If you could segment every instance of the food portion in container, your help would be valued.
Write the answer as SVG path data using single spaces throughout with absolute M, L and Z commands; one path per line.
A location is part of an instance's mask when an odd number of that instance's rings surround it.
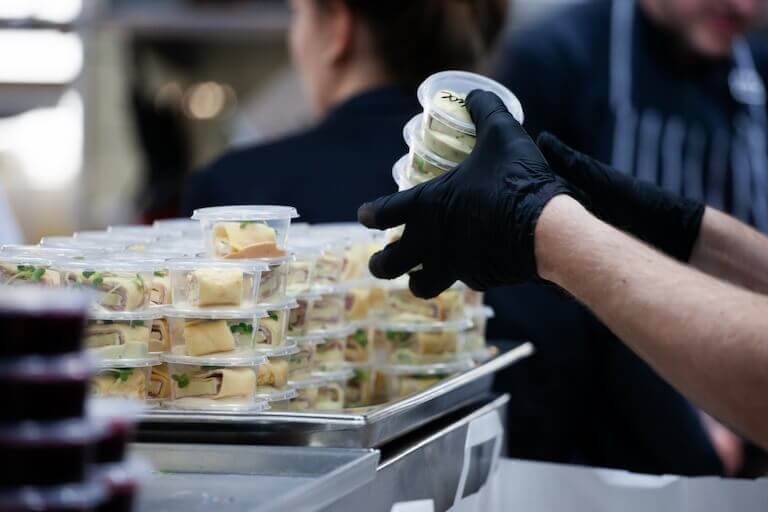
M 432 146 L 428 145 L 425 136 L 425 130 L 421 127 L 425 121 L 423 115 L 419 114 L 411 119 L 405 126 L 403 132 L 404 138 L 409 148 L 408 156 L 397 162 L 393 168 L 393 176 L 400 189 L 403 190 L 443 174 L 455 168 L 470 153 L 458 154 L 443 149 L 440 153 L 434 150 L 434 142 L 432 136 L 428 139 L 433 142 Z M 437 136 L 451 140 L 451 137 L 444 135 Z M 463 137 L 475 138 L 463 133 Z M 442 148 L 438 147 L 438 151 Z
M 309 375 L 315 367 L 315 361 L 317 350 L 317 346 L 325 341 L 322 337 L 309 336 L 291 337 L 289 340 L 290 343 L 295 343 L 299 350 L 289 357 L 289 372 L 292 379 L 297 379 L 301 377 Z
M 150 289 L 152 278 L 152 266 L 142 262 L 99 260 L 68 261 L 62 265 L 63 273 L 62 281 L 68 286 L 77 288 L 81 287 L 92 288 L 100 293 L 96 303 L 101 309 L 108 311 L 135 311 L 144 309 L 149 305 Z
M 320 386 L 323 379 L 308 376 L 298 380 L 291 380 L 289 384 L 295 391 L 295 395 L 289 399 L 278 401 L 271 403 L 272 410 L 279 411 L 303 411 L 315 409 L 318 399 Z
M 342 410 L 345 404 L 347 383 L 353 376 L 353 371 L 349 369 L 339 370 L 341 371 L 315 373 L 314 375 L 322 379 L 318 388 L 317 397 L 314 408 L 318 410 Z
M 454 320 L 463 317 L 464 298 L 463 290 L 458 288 L 452 288 L 443 292 L 435 298 L 426 300 L 416 297 L 409 289 L 392 288 L 388 293 L 384 308 L 384 316 L 392 322 L 428 322 Z
M 369 287 L 359 286 L 346 289 L 345 296 L 345 317 L 348 322 L 358 322 L 367 318 L 371 308 L 371 291 Z
M 163 363 L 159 365 L 151 367 L 150 379 L 148 389 L 148 398 L 151 400 L 166 400 L 171 398 L 171 388 L 172 384 L 170 376 L 169 368 L 167 363 Z
M 374 374 L 372 365 L 357 365 L 352 367 L 353 375 L 346 383 L 345 390 L 345 408 L 358 407 L 365 407 L 375 404 L 374 395 Z
M 170 329 L 171 353 L 197 357 L 214 355 L 221 358 L 239 357 L 240 353 L 247 353 L 253 350 L 255 341 L 260 328 L 260 322 L 268 319 L 263 310 L 183 310 L 174 308 L 165 310 Z
M 287 293 L 291 295 L 295 295 L 309 292 L 315 280 L 315 275 L 317 262 L 323 253 L 323 244 L 302 239 L 289 243 L 288 251 L 294 256 L 294 260 L 290 263 L 287 278 Z
M 46 259 L 19 255 L 13 256 L 0 254 L 0 285 L 35 284 L 49 286 L 59 286 L 61 283 L 60 273 L 52 268 L 53 261 Z
M 466 340 L 464 350 L 470 352 L 484 349 L 486 346 L 486 328 L 488 319 L 493 318 L 494 314 L 493 309 L 487 306 L 468 308 L 467 315 L 471 320 L 473 325 L 466 333 Z
M 341 328 L 345 323 L 346 299 L 346 293 L 342 291 L 332 291 L 334 292 L 325 293 L 315 300 L 312 308 L 308 313 L 308 332 L 320 331 Z
M 160 361 L 155 358 L 144 358 L 142 359 L 125 359 L 103 360 L 98 363 L 100 367 L 96 374 L 91 380 L 91 395 L 100 398 L 124 398 L 145 401 L 147 397 L 148 386 L 150 381 L 151 366 L 159 365 Z
M 260 353 L 266 356 L 267 360 L 259 369 L 256 394 L 261 397 L 269 400 L 286 399 L 285 391 L 291 389 L 288 384 L 289 379 L 294 378 L 291 361 L 293 356 L 299 353 L 300 349 L 294 344 L 289 344 L 282 347 L 260 351 Z
M 459 373 L 472 369 L 473 365 L 472 360 L 460 360 L 444 364 L 422 365 L 386 365 L 376 368 L 375 385 L 377 398 L 389 401 L 394 400 L 414 394 L 422 392 L 444 380 Z
M 213 258 L 235 258 L 239 259 L 268 258 L 285 256 L 285 246 L 291 219 L 298 216 L 294 208 L 277 206 L 235 206 L 231 207 L 217 207 L 195 210 L 192 218 L 200 221 L 207 252 Z
M 262 319 L 254 337 L 254 343 L 257 348 L 267 348 L 281 346 L 285 344 L 289 320 L 292 310 L 297 307 L 297 303 L 292 300 L 285 300 L 281 303 L 278 303 L 268 306 L 267 316 Z
M 379 324 L 375 331 L 375 347 L 380 359 L 393 364 L 428 364 L 456 359 L 462 356 L 465 336 L 464 331 L 472 324 L 467 319 L 458 321 L 435 324 Z
M 315 360 L 317 367 L 325 369 L 336 368 L 344 365 L 345 361 L 345 353 L 347 338 L 352 332 L 354 328 L 346 328 L 339 330 L 325 333 L 323 337 L 325 341 L 317 346 Z
M 419 119 L 420 123 L 427 123 L 422 126 L 423 141 L 426 148 L 444 159 L 455 162 L 462 162 L 471 152 L 475 144 L 475 136 L 454 128 L 434 116 L 428 116 L 424 119 Z M 432 107 L 467 123 L 472 123 L 466 104 L 466 95 L 450 90 L 444 89 L 435 93 L 432 99 Z
M 292 257 L 283 257 L 281 258 L 275 258 L 264 260 L 268 265 L 268 269 L 262 273 L 261 284 L 258 295 L 258 302 L 262 304 L 271 304 L 284 300 L 286 296 L 289 268 Z
M 253 308 L 258 301 L 262 274 L 268 268 L 266 264 L 255 261 L 240 261 L 236 262 L 195 259 L 172 259 L 167 262 L 171 275 L 172 299 L 174 306 L 184 309 L 197 308 Z
M 150 311 L 140 311 L 138 312 L 95 312 L 91 314 L 85 329 L 84 344 L 91 354 L 102 359 L 131 359 L 147 357 L 153 324 L 160 317 L 157 313 Z
M 320 296 L 319 294 L 310 294 L 306 293 L 295 296 L 297 307 L 290 310 L 288 326 L 287 331 L 289 336 L 303 336 L 307 334 L 309 325 L 308 320 L 309 320 L 314 303 Z
M 171 346 L 170 327 L 167 318 L 156 318 L 151 325 L 148 351 L 151 353 L 162 353 L 170 351 Z
M 347 337 L 344 354 L 345 360 L 350 363 L 370 363 L 373 359 L 373 344 L 372 340 L 373 332 L 372 328 L 367 326 L 358 326 Z

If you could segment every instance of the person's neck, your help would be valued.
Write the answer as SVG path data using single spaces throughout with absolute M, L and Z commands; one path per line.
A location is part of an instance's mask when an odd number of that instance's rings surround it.
M 335 89 L 330 93 L 327 105 L 327 110 L 331 110 L 339 105 L 356 96 L 364 92 L 391 84 L 391 79 L 384 73 L 377 69 L 371 68 L 361 68 L 339 73 Z

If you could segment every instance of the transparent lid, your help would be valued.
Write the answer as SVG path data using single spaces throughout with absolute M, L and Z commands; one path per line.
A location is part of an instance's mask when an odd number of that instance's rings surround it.
M 291 219 L 299 217 L 297 210 L 293 207 L 272 205 L 252 205 L 250 206 L 233 206 L 213 207 L 198 209 L 193 212 L 192 219 L 197 220 L 225 221 L 229 220 L 236 221 L 264 221 L 284 219 Z
M 82 249 L 92 251 L 113 252 L 127 249 L 132 244 L 119 240 L 103 240 L 83 238 L 76 238 L 64 236 L 52 236 L 48 237 L 43 237 L 38 244 L 43 247 L 69 248 Z
M 18 287 L 0 286 L 0 311 L 35 313 L 78 313 L 84 316 L 94 297 L 93 293 L 81 290 L 35 286 Z
M 175 259 L 187 258 L 195 255 L 184 249 L 174 250 L 176 249 L 161 247 L 159 248 L 152 245 L 145 248 L 145 250 L 140 254 L 150 259 L 160 259 L 164 261 Z
M 259 307 L 266 309 L 268 311 L 278 311 L 289 310 L 297 308 L 298 304 L 293 297 L 286 297 L 288 298 L 280 299 L 272 303 L 259 304 Z
M 136 244 L 148 244 L 154 242 L 158 239 L 158 234 L 152 234 L 124 233 L 119 232 L 103 231 L 93 230 L 95 231 L 78 231 L 73 234 L 73 238 L 77 240 L 77 239 L 117 241 L 125 243 L 129 245 Z
M 133 237 L 131 236 L 147 237 L 153 239 L 158 239 L 159 237 L 170 238 L 181 238 L 183 234 L 179 231 L 174 231 L 168 230 L 162 232 L 149 225 L 109 225 L 106 231 L 117 236 L 124 236 Z
M 69 248 L 63 247 L 51 247 L 36 245 L 3 245 L 0 249 L 0 256 L 27 256 L 45 258 L 81 258 L 89 254 L 95 256 L 102 254 L 106 251 L 93 249 L 85 249 L 73 247 Z
M 179 231 L 187 233 L 194 232 L 201 232 L 201 226 L 199 221 L 188 218 L 172 218 L 170 219 L 162 219 L 154 221 L 152 226 L 155 230 L 166 231 Z
M 298 394 L 295 388 L 288 386 L 287 388 L 280 390 L 272 388 L 261 388 L 257 387 L 255 395 L 258 398 L 271 402 L 275 402 L 289 400 L 295 398 Z
M 159 310 L 159 308 L 155 309 L 136 311 L 115 311 L 97 310 L 93 309 L 88 311 L 88 320 L 123 321 L 138 321 L 153 320 L 162 318 L 163 316 Z
M 386 331 L 421 332 L 459 332 L 470 328 L 473 324 L 471 320 L 467 318 L 457 319 L 458 320 L 445 321 L 409 322 L 393 322 L 385 320 L 380 321 L 376 325 L 377 330 Z
M 289 338 L 284 345 L 270 348 L 256 348 L 256 352 L 269 358 L 284 357 L 296 354 L 300 351 L 295 340 Z
M 313 330 L 310 335 L 320 336 L 325 340 L 346 337 L 355 332 L 357 328 L 355 325 L 345 325 L 345 326 L 320 330 Z
M 0 253 L 0 262 L 21 265 L 42 266 L 46 267 L 53 264 L 53 259 L 41 257 L 41 256 L 11 255 Z
M 478 74 L 462 71 L 443 71 L 428 77 L 419 87 L 417 93 L 419 101 L 426 111 L 431 111 L 433 116 L 437 117 L 448 125 L 471 135 L 475 135 L 476 131 L 475 126 L 467 116 L 458 116 L 435 107 L 433 100 L 436 94 L 441 91 L 450 91 L 459 95 L 462 100 L 473 90 L 480 89 L 493 92 L 499 96 L 515 119 L 522 125 L 524 121 L 523 109 L 517 97 L 507 88 L 494 80 Z
M 312 373 L 312 377 L 321 379 L 321 383 L 327 382 L 338 381 L 347 381 L 354 376 L 354 372 L 352 368 L 347 367 L 338 370 L 328 371 L 318 371 Z
M 315 345 L 325 343 L 326 340 L 323 336 L 315 334 L 307 334 L 309 335 L 295 336 L 289 336 L 285 339 L 287 343 L 294 343 L 298 345 L 306 345 L 310 344 Z
M 161 311 L 161 315 L 169 318 L 192 319 L 223 320 L 246 320 L 253 321 L 267 316 L 267 311 L 262 308 L 234 309 L 200 308 L 201 309 L 185 308 L 181 308 L 170 306 L 168 307 L 155 308 Z
M 430 164 L 447 172 L 456 167 L 459 163 L 444 158 L 431 151 L 425 146 L 421 133 L 421 127 L 423 120 L 423 114 L 418 114 L 411 119 L 404 127 L 403 134 L 406 144 L 413 149 L 415 153 Z M 406 165 L 403 165 L 403 172 L 405 172 Z
M 203 366 L 232 367 L 255 367 L 264 364 L 267 360 L 266 356 L 259 354 L 254 351 L 238 351 L 240 352 L 211 354 L 204 356 L 191 356 L 180 354 L 166 353 L 161 355 L 163 361 L 172 364 Z
M 136 368 L 145 368 L 160 365 L 162 361 L 157 357 L 146 357 L 142 358 L 131 358 L 109 359 L 93 359 L 93 365 L 100 369 L 113 369 Z
M 322 241 L 309 238 L 291 238 L 286 247 L 287 250 L 295 255 L 296 259 L 315 259 L 322 255 L 326 244 Z
M 127 257 L 123 259 L 111 258 L 88 258 L 80 260 L 68 260 L 60 262 L 61 266 L 68 270 L 86 270 L 101 269 L 105 271 L 120 272 L 152 272 L 157 266 L 157 262 L 150 259 L 142 258 L 133 258 Z
M 291 298 L 292 298 L 298 301 L 307 301 L 307 302 L 316 300 L 322 297 L 322 294 L 316 291 L 309 291 L 305 292 L 302 292 L 291 294 Z
M 187 397 L 165 402 L 165 406 L 172 409 L 182 411 L 201 411 L 221 413 L 237 413 L 241 414 L 245 413 L 254 414 L 269 410 L 269 405 L 267 400 L 254 398 L 252 399 L 212 399 L 193 397 Z
M 194 270 L 202 268 L 227 269 L 232 269 L 241 270 L 245 272 L 262 272 L 268 270 L 269 266 L 264 262 L 256 260 L 241 259 L 237 260 L 207 259 L 199 258 L 178 258 L 165 261 L 169 270 Z
M 327 381 L 324 377 L 314 374 L 303 376 L 295 380 L 289 380 L 288 385 L 293 388 L 299 390 L 313 387 L 317 387 Z
M 407 375 L 421 376 L 442 375 L 449 375 L 462 372 L 467 371 L 473 368 L 474 364 L 471 359 L 458 359 L 458 360 L 436 364 L 420 365 L 404 365 L 398 364 L 377 366 L 377 371 L 387 374 L 400 376 Z
M 398 159 L 397 162 L 393 165 L 392 172 L 392 176 L 400 191 L 406 190 L 411 188 L 415 185 L 407 178 L 406 171 L 409 155 L 407 154 Z

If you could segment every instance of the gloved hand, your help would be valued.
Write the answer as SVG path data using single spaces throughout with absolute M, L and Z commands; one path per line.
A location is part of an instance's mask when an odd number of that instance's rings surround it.
M 467 97 L 467 105 L 477 128 L 477 143 L 471 155 L 452 171 L 408 190 L 377 199 L 360 207 L 357 217 L 361 223 L 371 228 L 384 229 L 406 224 L 402 237 L 371 258 L 370 269 L 374 276 L 386 279 L 393 279 L 421 265 L 420 270 L 411 273 L 410 288 L 417 297 L 432 298 L 459 280 L 477 290 L 484 290 L 494 286 L 518 283 L 538 277 L 534 249 L 534 230 L 544 206 L 557 194 L 575 194 L 572 187 L 551 171 L 535 144 L 495 94 L 485 91 L 474 91 Z
M 635 179 L 572 149 L 551 134 L 542 132 L 537 141 L 540 148 L 553 170 L 584 193 L 587 207 L 597 216 L 610 224 L 643 240 L 680 261 L 687 262 L 690 258 L 694 243 L 698 237 L 705 208 L 703 203 L 683 198 L 668 192 L 650 183 Z

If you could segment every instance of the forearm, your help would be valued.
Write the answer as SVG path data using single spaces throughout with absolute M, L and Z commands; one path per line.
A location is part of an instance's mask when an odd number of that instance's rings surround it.
M 768 238 L 748 226 L 725 214 L 711 208 L 707 208 L 703 220 L 700 233 L 691 256 L 690 264 L 703 272 L 760 293 L 768 294 Z
M 568 291 L 594 311 L 608 327 L 670 382 L 701 407 L 768 448 L 768 299 L 705 275 L 668 258 L 593 217 L 573 199 L 560 195 L 546 206 L 536 227 L 536 255 L 540 274 Z

